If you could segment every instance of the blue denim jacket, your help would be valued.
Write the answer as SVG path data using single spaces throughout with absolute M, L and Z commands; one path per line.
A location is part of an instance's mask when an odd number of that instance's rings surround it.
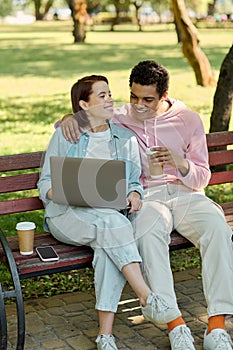
M 47 198 L 47 193 L 51 186 L 50 164 L 49 161 L 50 156 L 85 157 L 89 141 L 89 136 L 88 132 L 81 133 L 78 143 L 72 144 L 64 138 L 61 128 L 59 127 L 52 136 L 47 150 L 40 178 L 38 182 L 39 195 L 45 206 L 45 217 L 54 217 L 63 214 L 67 209 L 67 205 L 53 203 L 52 201 Z M 139 181 L 141 170 L 140 157 L 138 143 L 136 138 L 132 132 L 116 125 L 110 122 L 111 139 L 109 145 L 112 158 L 113 159 L 126 161 L 126 172 L 127 192 L 128 194 L 133 191 L 137 191 L 143 198 L 143 188 Z

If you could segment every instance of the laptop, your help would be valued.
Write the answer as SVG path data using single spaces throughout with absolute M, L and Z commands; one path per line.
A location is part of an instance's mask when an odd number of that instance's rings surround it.
M 53 202 L 60 204 L 83 207 L 112 208 L 120 210 L 126 208 L 126 171 L 125 162 L 120 160 L 95 159 L 91 158 L 79 158 L 67 157 L 51 156 L 50 160 L 51 176 L 52 184 Z

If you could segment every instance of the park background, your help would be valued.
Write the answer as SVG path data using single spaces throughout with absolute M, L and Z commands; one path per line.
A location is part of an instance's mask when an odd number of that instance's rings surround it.
M 194 72 L 182 53 L 180 44 L 178 44 L 174 24 L 170 22 L 145 26 L 142 32 L 138 31 L 136 26 L 131 24 L 123 24 L 116 26 L 114 32 L 109 31 L 109 27 L 105 25 L 99 25 L 88 29 L 85 43 L 74 44 L 72 34 L 72 20 L 64 21 L 39 21 L 28 24 L 14 24 L 0 23 L 0 30 L 0 142 L 1 154 L 11 154 L 45 150 L 54 130 L 54 123 L 65 114 L 71 112 L 70 95 L 70 89 L 74 82 L 82 76 L 96 73 L 107 75 L 115 102 L 119 105 L 129 101 L 129 91 L 128 80 L 131 68 L 141 60 L 153 59 L 164 65 L 170 73 L 170 96 L 184 101 L 188 107 L 199 113 L 204 124 L 207 133 L 209 129 L 210 117 L 213 106 L 213 99 L 216 87 L 204 87 L 197 85 Z M 92 287 L 92 271 L 86 270 L 84 274 L 76 273 L 61 274 L 50 277 L 42 277 L 34 282 L 26 281 L 23 285 L 25 296 L 49 295 L 77 289 L 85 290 Z M 208 58 L 217 80 L 222 62 L 232 44 L 233 27 L 217 26 L 203 26 L 198 29 L 201 47 Z M 15 229 L 16 222 L 25 220 L 35 221 L 39 232 L 43 227 L 43 211 L 36 213 L 28 213 L 0 217 L 0 226 L 6 234 L 16 234 Z M 182 252 L 174 253 L 172 262 L 174 271 L 200 265 L 199 253 L 193 249 Z M 219 202 L 224 201 L 225 196 L 232 196 L 232 189 L 227 184 L 207 191 L 210 196 Z M 4 267 L 0 271 L 0 279 L 6 278 Z M 229 130 L 233 130 L 232 117 Z

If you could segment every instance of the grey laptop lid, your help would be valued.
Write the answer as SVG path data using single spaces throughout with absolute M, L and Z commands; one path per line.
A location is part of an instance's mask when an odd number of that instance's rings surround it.
M 50 161 L 53 199 L 54 203 L 73 205 L 71 206 L 92 207 L 102 207 L 120 209 L 124 209 L 126 206 L 126 175 L 125 162 L 118 160 L 95 159 L 89 158 L 76 158 L 51 156 Z

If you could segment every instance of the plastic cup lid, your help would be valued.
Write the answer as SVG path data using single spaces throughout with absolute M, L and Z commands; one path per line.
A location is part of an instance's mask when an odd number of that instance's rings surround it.
M 19 222 L 21 223 L 17 223 L 16 228 L 18 230 L 31 230 L 36 228 L 36 226 L 34 222 Z

